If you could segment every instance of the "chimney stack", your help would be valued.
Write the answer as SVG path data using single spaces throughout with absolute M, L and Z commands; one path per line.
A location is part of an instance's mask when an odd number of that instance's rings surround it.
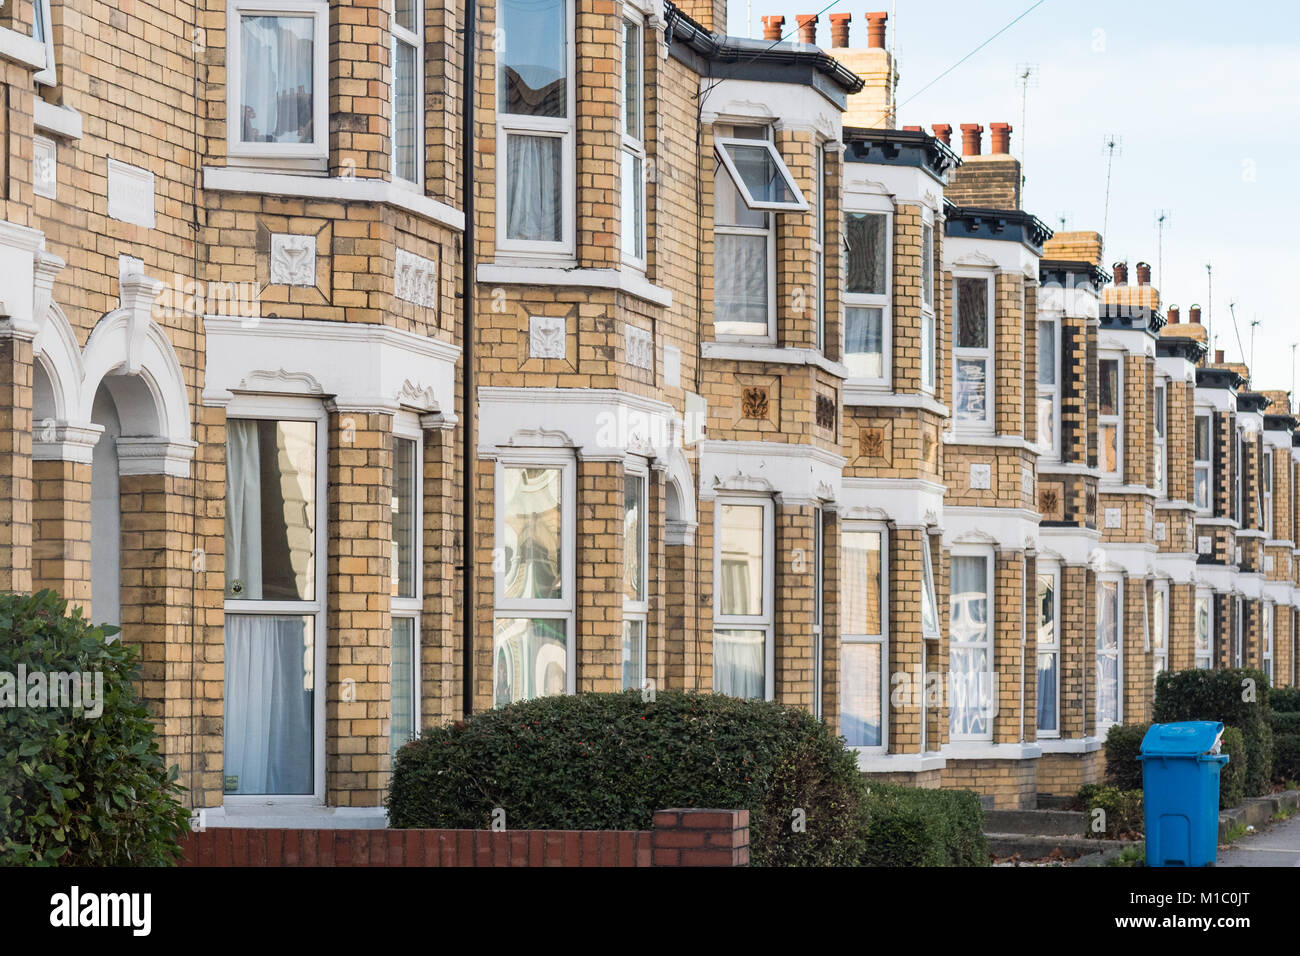
M 961 124 L 963 140 L 962 156 L 979 156 L 981 152 L 981 137 L 983 130 L 983 126 L 979 124 Z
M 931 128 L 936 138 L 946 145 L 951 146 L 952 125 L 948 124 L 933 124 Z
M 1220 365 L 1224 364 L 1224 349 L 1215 349 L 1215 364 Z
M 886 24 L 889 15 L 885 12 L 870 12 L 864 15 L 868 22 L 868 48 L 886 49 Z
M 1010 135 L 1013 128 L 1010 124 L 1003 122 L 995 122 L 990 124 L 991 134 L 991 154 L 1010 154 Z
M 833 13 L 829 15 L 831 25 L 832 48 L 849 48 L 849 42 L 851 13 Z
M 800 42 L 809 45 L 815 46 L 817 41 L 816 38 L 816 29 L 818 21 L 818 15 L 797 15 L 796 18 L 798 26 Z
M 763 30 L 763 37 L 765 41 L 773 42 L 781 40 L 785 20 L 784 16 L 762 16 Z
M 1192 324 L 1201 324 L 1201 307 L 1197 304 L 1193 304 L 1189 310 L 1189 319 Z
M 1114 284 L 1117 286 L 1126 286 L 1128 283 L 1128 268 L 1126 262 L 1117 262 L 1113 264 Z
M 1167 310 L 1167 318 L 1168 324 L 1173 325 L 1179 324 L 1180 320 L 1180 309 L 1178 305 L 1170 305 Z
M 1151 268 L 1149 264 L 1144 262 L 1139 262 L 1136 266 L 1138 286 L 1149 286 L 1151 283 Z

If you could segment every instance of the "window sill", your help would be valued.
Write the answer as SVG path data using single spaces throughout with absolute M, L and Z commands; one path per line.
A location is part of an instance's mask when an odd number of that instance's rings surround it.
M 704 358 L 722 360 L 758 362 L 792 365 L 811 365 L 839 378 L 847 378 L 848 370 L 844 365 L 833 361 L 813 349 L 785 348 L 771 344 L 747 344 L 739 342 L 706 341 L 701 343 L 701 354 Z
M 1083 754 L 1096 752 L 1101 749 L 1102 743 L 1098 737 L 1085 737 L 1083 738 L 1070 738 L 1062 739 L 1058 738 L 1040 739 L 1037 744 L 1043 754 Z
M 45 45 L 35 39 L 8 28 L 0 28 L 0 59 L 26 67 L 32 71 L 41 71 L 45 70 L 46 50 Z
M 845 383 L 843 400 L 845 405 L 865 406 L 886 406 L 900 408 L 918 408 L 945 419 L 949 417 L 949 409 L 926 392 L 895 392 L 886 387 L 859 384 L 851 380 Z
M 333 807 L 303 803 L 276 802 L 272 797 L 261 803 L 255 798 L 243 798 L 237 803 L 226 802 L 222 807 L 200 809 L 200 822 L 196 828 L 311 829 L 386 829 L 388 824 L 387 813 L 384 807 Z
M 536 263 L 505 262 L 504 257 L 501 261 L 477 265 L 476 282 L 489 285 L 575 286 L 580 287 L 613 289 L 658 306 L 670 308 L 673 300 L 671 291 L 650 282 L 641 274 L 630 269 L 592 269 L 578 268 L 570 261 L 540 260 Z
M 82 138 L 82 117 L 80 113 L 69 108 L 54 105 L 38 97 L 34 101 L 34 125 L 36 129 L 55 136 L 71 140 L 76 140 Z
M 947 766 L 944 756 L 933 752 L 921 754 L 891 754 L 868 748 L 848 748 L 857 752 L 858 771 L 866 773 L 919 773 L 943 769 Z
M 998 744 L 986 741 L 958 741 L 946 744 L 941 752 L 944 757 L 950 760 L 983 760 L 996 759 L 1019 760 L 1039 759 L 1043 752 L 1042 747 L 1035 743 Z

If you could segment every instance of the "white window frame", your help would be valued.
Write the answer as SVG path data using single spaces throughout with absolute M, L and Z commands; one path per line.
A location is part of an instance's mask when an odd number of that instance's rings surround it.
M 1261 457 L 1262 463 L 1260 484 L 1263 500 L 1263 530 L 1268 540 L 1276 538 L 1273 525 L 1273 470 L 1274 464 L 1272 447 L 1265 443 Z
M 418 190 L 423 188 L 425 155 L 424 126 L 425 51 L 423 38 L 424 32 L 424 0 L 412 0 L 415 16 L 415 28 L 414 33 L 398 25 L 396 13 L 396 0 L 394 1 L 390 22 L 390 57 L 392 76 L 392 83 L 390 87 L 390 115 L 391 119 L 390 142 L 392 156 L 391 171 L 394 183 L 406 184 Z M 415 151 L 414 163 L 415 179 L 410 180 L 398 175 L 398 154 L 396 144 L 397 109 L 396 88 L 397 46 L 400 42 L 413 48 L 416 68 L 414 127 L 413 131 Z
M 966 269 L 953 273 L 953 312 L 951 325 L 952 357 L 952 400 L 954 428 L 966 433 L 992 434 L 995 424 L 995 408 L 997 403 L 995 371 L 996 325 L 996 273 L 990 270 Z M 958 346 L 960 298 L 960 279 L 980 279 L 985 280 L 988 298 L 987 307 L 987 342 L 985 348 L 966 348 Z M 960 419 L 957 412 L 957 372 L 959 362 L 977 360 L 985 362 L 985 413 L 983 419 Z
M 921 374 L 920 383 L 922 391 L 932 395 L 936 392 L 939 344 L 937 339 L 938 329 L 935 306 L 936 270 L 934 261 L 935 233 L 934 212 L 925 206 L 922 213 L 921 276 Z M 926 240 L 929 236 L 928 249 Z
M 890 639 L 889 596 L 889 550 L 890 544 L 887 524 L 883 522 L 855 521 L 844 522 L 841 534 L 842 543 L 847 534 L 855 532 L 866 532 L 880 535 L 880 634 L 850 634 L 845 631 L 847 624 L 841 613 L 841 644 L 876 645 L 880 647 L 880 687 L 881 717 L 880 744 L 872 746 L 850 745 L 849 749 L 868 754 L 884 754 L 889 750 L 890 670 L 889 659 Z M 847 591 L 850 584 L 842 575 L 840 584 L 842 596 Z M 841 664 L 842 673 L 847 673 L 847 667 Z
M 287 615 L 313 617 L 314 667 L 313 690 L 313 794 L 243 794 L 223 793 L 222 803 L 232 805 L 298 804 L 319 805 L 325 804 L 326 764 L 327 630 L 328 526 L 328 459 L 329 437 L 327 412 L 319 400 L 291 396 L 271 398 L 237 395 L 226 408 L 226 419 L 314 422 L 315 426 L 316 475 L 315 556 L 314 560 L 315 596 L 311 601 L 267 601 L 225 598 L 223 604 L 224 616 L 239 614 L 257 617 Z M 228 697 L 223 686 L 223 716 Z
M 1096 709 L 1096 736 L 1104 739 L 1111 725 L 1124 722 L 1124 652 L 1125 630 L 1124 624 L 1125 604 L 1125 582 L 1123 576 L 1118 574 L 1105 574 L 1098 577 L 1097 586 L 1098 593 L 1097 610 L 1097 632 L 1095 638 L 1096 656 L 1099 661 L 1104 656 L 1113 656 L 1116 661 L 1116 720 L 1103 725 L 1100 710 L 1101 685 L 1098 674 L 1095 705 Z M 1105 586 L 1114 583 L 1116 590 L 1116 645 L 1114 651 L 1103 651 L 1101 643 L 1103 620 L 1101 605 Z
M 1061 452 L 1061 431 L 1060 427 L 1061 415 L 1061 343 L 1060 339 L 1062 324 L 1057 317 L 1039 318 L 1038 325 L 1038 332 L 1041 337 L 1043 325 L 1051 327 L 1053 336 L 1053 383 L 1045 386 L 1041 380 L 1041 368 L 1037 373 L 1036 393 L 1038 398 L 1049 397 L 1052 401 L 1051 443 L 1045 446 L 1035 443 L 1041 452 L 1041 459 L 1054 461 L 1059 460 Z M 1036 420 L 1038 411 L 1036 407 Z
M 576 593 L 576 526 L 578 518 L 576 495 L 576 462 L 572 453 L 559 449 L 511 449 L 508 456 L 497 459 L 495 471 L 494 514 L 494 546 L 500 548 L 504 539 L 506 504 L 503 494 L 505 486 L 504 477 L 506 468 L 557 468 L 561 470 L 561 529 L 562 597 L 558 599 L 530 599 L 506 598 L 502 593 L 503 576 L 501 572 L 494 573 L 494 601 L 492 659 L 492 678 L 494 688 L 497 682 L 495 633 L 497 619 L 543 619 L 564 621 L 566 637 L 566 693 L 576 693 L 576 644 L 575 621 Z
M 1243 528 L 1247 526 L 1245 507 L 1243 464 L 1244 464 L 1243 446 L 1244 438 L 1239 427 L 1234 434 L 1234 461 L 1233 478 L 1235 486 L 1234 501 L 1234 517 L 1239 528 Z
M 1207 670 L 1212 667 L 1213 658 L 1215 606 L 1213 592 L 1198 590 L 1195 594 L 1193 610 L 1193 641 L 1194 667 Z M 1206 611 L 1205 619 L 1207 628 L 1205 636 L 1205 648 L 1197 647 L 1202 605 Z
M 1193 446 L 1192 451 L 1194 459 L 1192 497 L 1194 507 L 1199 514 L 1206 515 L 1211 513 L 1213 506 L 1213 452 L 1214 422 L 1212 412 L 1197 410 L 1193 424 Z M 1196 457 L 1196 433 L 1201 419 L 1206 420 L 1206 446 L 1205 450 L 1207 457 L 1203 458 Z M 1197 485 L 1196 476 L 1203 472 L 1205 476 L 1205 504 L 1197 501 Z
M 576 61 L 575 0 L 565 0 L 567 69 L 566 86 L 566 117 L 540 117 L 502 112 L 499 108 L 500 93 L 494 76 L 493 89 L 497 128 L 497 171 L 495 217 L 496 248 L 518 258 L 571 258 L 575 255 L 576 157 Z M 515 240 L 507 238 L 508 161 L 508 137 L 513 134 L 557 138 L 561 140 L 562 218 L 561 239 L 557 241 Z
M 645 271 L 648 254 L 648 203 L 646 193 L 646 169 L 647 157 L 644 140 L 645 119 L 644 71 L 645 49 L 645 17 L 630 12 L 630 8 L 625 8 L 620 41 L 620 102 L 621 108 L 620 123 L 622 131 L 622 154 L 630 155 L 637 161 L 641 180 L 639 192 L 640 202 L 640 236 L 641 255 L 637 256 L 633 250 L 622 249 L 622 262 L 641 271 Z M 636 28 L 639 46 L 637 58 L 637 76 L 636 80 L 638 129 L 628 130 L 626 124 L 627 111 L 626 82 L 626 30 L 629 25 Z M 627 217 L 629 210 L 621 208 L 621 216 Z
M 394 418 L 394 439 L 414 442 L 414 487 L 412 520 L 413 593 L 408 598 L 395 594 L 390 597 L 390 616 L 391 620 L 406 619 L 412 620 L 412 674 L 411 687 L 413 710 L 412 732 L 417 738 L 421 730 L 421 616 L 423 608 L 423 478 L 423 432 L 415 414 L 403 411 Z M 396 444 L 393 459 L 393 481 L 396 486 Z M 393 575 L 398 574 L 398 563 L 394 557 Z M 392 746 L 390 713 L 390 747 Z M 392 684 L 390 660 L 390 689 Z M 398 503 L 395 494 L 392 503 Z
M 968 557 L 984 558 L 985 564 L 985 598 L 986 608 L 985 639 L 981 642 L 955 642 L 951 632 L 952 616 L 950 611 L 949 624 L 949 653 L 954 648 L 984 648 L 987 652 L 988 670 L 984 671 L 986 683 L 980 687 L 981 692 L 986 690 L 993 695 L 993 701 L 996 705 L 999 689 L 997 685 L 995 661 L 997 617 L 995 583 L 995 569 L 996 556 L 992 546 L 959 545 L 953 547 L 950 554 L 950 572 L 957 558 Z M 954 733 L 951 717 L 956 711 L 953 701 L 953 676 L 950 668 L 948 677 L 950 721 L 949 726 L 949 739 L 953 742 L 988 742 L 993 740 L 995 709 L 986 708 L 983 717 L 987 727 L 986 731 L 976 734 Z M 950 608 L 952 598 L 950 586 Z
M 777 212 L 808 211 L 809 204 L 769 135 L 765 140 L 729 137 L 715 138 L 715 151 L 740 194 L 742 200 L 751 210 Z M 760 201 L 755 199 L 738 171 L 727 146 L 751 147 L 764 146 L 788 189 L 796 199 L 790 202 L 778 201 Z
M 714 599 L 713 634 L 720 630 L 752 630 L 764 632 L 765 660 L 764 700 L 773 700 L 775 696 L 774 668 L 775 664 L 774 616 L 775 594 L 775 516 L 774 503 L 771 496 L 734 494 L 716 497 L 714 504 L 714 534 L 713 575 L 715 595 L 722 580 L 721 566 L 722 517 L 724 505 L 759 506 L 763 507 L 763 591 L 760 615 L 722 615 L 720 596 Z M 714 692 L 717 692 L 717 669 L 714 665 Z
M 639 564 L 642 598 L 638 600 L 623 596 L 623 618 L 625 622 L 631 621 L 640 622 L 641 638 L 639 670 L 642 678 L 640 690 L 648 686 L 649 676 L 647 672 L 648 648 L 648 613 L 650 592 L 649 569 L 649 495 L 650 473 L 645 461 L 631 460 L 625 465 L 625 478 L 637 478 L 641 480 L 640 508 L 641 540 L 636 543 L 639 550 Z M 625 538 L 624 551 L 631 545 Z M 623 690 L 633 689 L 624 685 Z
M 814 185 L 816 193 L 815 200 L 813 242 L 814 270 L 814 281 L 816 285 L 816 347 L 818 352 L 825 353 L 826 287 L 825 260 L 826 240 L 825 147 L 823 141 L 818 141 L 814 148 Z
M 227 7 L 227 98 L 227 152 L 234 160 L 327 160 L 329 147 L 329 8 L 326 0 L 236 0 Z M 313 16 L 313 143 L 244 143 L 241 139 L 242 55 L 240 18 L 245 15 Z
M 766 241 L 767 303 L 767 330 L 765 334 L 724 332 L 717 331 L 717 316 L 715 312 L 713 334 L 716 341 L 755 344 L 772 344 L 776 342 L 777 309 L 776 304 L 776 220 L 773 211 L 751 207 L 752 211 L 763 213 L 766 223 L 765 227 L 723 224 L 718 223 L 715 215 L 713 226 L 714 235 L 729 235 L 763 237 Z M 730 136 L 722 137 L 722 141 L 750 144 L 761 142 L 770 143 L 772 131 L 770 126 L 758 120 L 741 120 L 719 125 L 715 129 L 731 131 L 735 126 L 763 128 L 765 139 L 749 139 Z M 746 203 L 745 194 L 737 183 L 735 174 L 728 172 L 741 203 Z M 724 167 L 720 149 L 715 151 L 719 164 L 715 171 L 715 201 L 717 186 L 717 179 Z M 714 244 L 714 273 L 716 278 L 717 271 L 716 238 Z
M 884 220 L 885 276 L 885 290 L 883 294 L 858 293 L 849 291 L 846 274 L 844 281 L 841 362 L 847 364 L 849 354 L 847 348 L 848 310 L 854 308 L 878 308 L 881 312 L 881 344 L 882 354 L 881 375 L 877 377 L 850 375 L 847 381 L 855 385 L 884 390 L 892 389 L 892 323 L 894 205 L 887 197 L 855 196 L 843 213 L 845 242 L 847 247 L 849 220 L 854 215 L 882 216 Z
M 1041 624 L 1036 625 L 1038 634 L 1037 653 L 1051 652 L 1055 657 L 1055 712 L 1054 729 L 1043 730 L 1040 726 L 1036 731 L 1038 739 L 1059 739 L 1061 735 L 1061 718 L 1060 695 L 1062 663 L 1061 642 L 1061 593 L 1062 569 L 1058 562 L 1041 560 L 1037 561 L 1037 574 L 1040 578 L 1051 575 L 1053 591 L 1053 613 L 1052 642 L 1045 645 L 1041 641 Z M 1036 580 L 1035 585 L 1035 611 L 1041 610 L 1041 601 L 1037 599 L 1038 592 Z M 1037 674 L 1037 662 L 1035 662 L 1035 671 Z M 1035 718 L 1037 722 L 1037 707 Z
M 1262 653 L 1263 669 L 1268 677 L 1271 687 L 1274 680 L 1274 621 L 1275 603 L 1265 601 L 1262 605 Z
M 922 586 L 924 593 L 929 596 L 934 612 L 935 621 L 933 629 L 926 628 L 923 612 L 921 616 L 922 636 L 924 640 L 939 640 L 941 636 L 941 615 L 937 600 L 929 529 L 925 530 L 921 537 L 922 567 Z
M 1167 439 L 1168 424 L 1167 385 L 1164 379 L 1160 378 L 1154 383 L 1152 428 L 1153 434 L 1153 479 L 1152 486 L 1158 498 L 1167 497 L 1167 478 L 1168 472 Z
M 1107 352 L 1099 355 L 1098 360 L 1099 381 L 1098 386 L 1098 470 L 1103 481 L 1114 482 L 1123 482 L 1125 467 L 1124 444 L 1124 390 L 1125 380 L 1124 357 L 1122 353 Z M 1116 366 L 1115 409 L 1114 414 L 1101 414 L 1100 384 L 1103 377 L 1100 370 L 1101 363 L 1114 360 Z M 1103 445 L 1101 437 L 1108 426 L 1115 428 L 1116 466 L 1114 470 L 1107 470 L 1104 465 Z
M 813 679 L 814 689 L 813 712 L 816 718 L 821 719 L 823 712 L 824 628 L 825 551 L 824 546 L 824 523 L 826 511 L 819 507 L 814 511 L 814 618 L 813 625 L 814 647 L 814 670 Z
M 52 12 L 50 0 L 33 0 L 34 11 L 33 38 L 44 43 L 46 60 L 44 68 L 32 75 L 35 83 L 48 86 L 57 86 L 58 81 L 53 34 Z M 38 24 L 43 30 L 43 36 L 38 36 Z
M 1158 646 L 1153 636 L 1152 642 L 1153 665 L 1153 683 L 1158 674 L 1169 669 L 1169 654 L 1170 634 L 1169 630 L 1171 589 L 1168 581 L 1156 581 L 1153 585 L 1153 600 L 1152 619 L 1161 637 L 1160 646 Z
M 1234 595 L 1232 630 L 1232 646 L 1230 650 L 1230 667 L 1240 668 L 1244 666 L 1245 652 L 1245 630 L 1244 626 L 1245 608 L 1244 598 L 1240 595 Z

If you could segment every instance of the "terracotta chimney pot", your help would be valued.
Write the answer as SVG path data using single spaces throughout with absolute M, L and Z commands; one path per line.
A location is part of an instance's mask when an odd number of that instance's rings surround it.
M 888 17 L 887 12 L 870 12 L 865 14 L 868 24 L 868 48 L 886 49 L 886 25 Z
M 828 16 L 831 23 L 832 48 L 846 48 L 850 46 L 850 13 L 833 13 Z
M 1201 324 L 1201 307 L 1197 304 L 1193 304 L 1189 310 L 1189 319 L 1192 324 Z
M 1170 305 L 1167 310 L 1167 318 L 1168 324 L 1175 325 L 1180 323 L 1180 308 L 1176 305 Z
M 979 124 L 961 124 L 963 140 L 962 156 L 979 156 L 981 152 L 981 137 L 983 130 L 983 126 Z
M 951 143 L 952 126 L 949 124 L 933 124 L 931 128 L 936 138 L 950 147 Z
M 1010 135 L 1013 128 L 1010 124 L 1003 122 L 990 123 L 991 137 L 991 153 L 1001 155 L 1010 154 Z
M 773 42 L 781 40 L 785 20 L 785 16 L 762 16 L 763 28 L 763 36 L 765 41 Z
M 1139 286 L 1149 286 L 1151 283 L 1151 268 L 1149 264 L 1144 262 L 1139 262 L 1136 266 L 1137 278 Z
M 1114 282 L 1116 286 L 1126 286 L 1128 283 L 1128 267 L 1126 262 L 1116 262 L 1113 266 Z
M 816 30 L 818 19 L 818 15 L 797 15 L 796 18 L 798 26 L 800 43 L 816 46 L 816 37 Z

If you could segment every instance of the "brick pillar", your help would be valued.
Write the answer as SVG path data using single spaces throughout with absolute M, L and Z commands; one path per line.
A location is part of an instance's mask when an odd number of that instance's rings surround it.
M 622 687 L 622 670 L 624 471 L 622 462 L 584 458 L 578 461 L 577 490 L 578 513 L 577 528 L 576 687 L 578 691 L 618 692 Z
M 578 139 L 576 162 L 576 180 L 578 187 L 575 224 L 577 255 L 580 266 L 588 268 L 621 268 L 620 218 L 621 198 L 621 72 L 614 68 L 622 59 L 622 17 L 620 8 L 612 5 L 582 4 L 576 11 L 576 63 L 608 64 L 608 68 L 579 68 L 575 79 Z
M 1038 618 L 1037 571 L 1037 552 L 1027 551 L 1025 557 L 1023 606 L 1025 618 L 1024 675 L 1023 709 L 1024 717 L 1024 739 L 1031 742 L 1037 740 L 1037 622 Z
M 995 277 L 995 306 L 996 310 L 994 340 L 996 346 L 993 362 L 993 378 L 995 382 L 993 420 L 996 434 L 1022 436 L 1024 428 L 1024 383 L 1022 370 L 1024 349 L 1024 324 L 1022 320 L 1022 277 L 1008 273 L 998 272 Z
M 1023 413 L 1022 435 L 1032 445 L 1037 443 L 1037 404 L 1038 354 L 1037 334 L 1038 330 L 1037 301 L 1038 282 L 1023 278 L 1023 375 L 1022 379 L 1023 397 L 1022 405 Z
M 33 462 L 33 590 L 52 589 L 68 600 L 70 607 L 80 606 L 88 619 L 94 619 L 91 605 L 91 556 L 90 533 L 91 495 L 91 466 L 90 462 L 64 459 L 42 459 Z
M 838 731 L 840 712 L 840 656 L 842 576 L 842 524 L 839 513 L 831 508 L 823 508 L 823 536 L 823 607 L 821 672 L 822 690 L 822 719 L 832 728 Z
M 776 597 L 773 635 L 775 664 L 774 695 L 778 702 L 811 710 L 813 705 L 814 675 L 813 661 L 814 641 L 813 629 L 815 610 L 813 594 L 816 579 L 814 527 L 816 509 L 811 505 L 778 502 L 775 510 L 776 532 L 775 577 Z
M 785 347 L 815 348 L 817 312 L 813 248 L 816 210 L 811 208 L 802 213 L 777 214 L 775 221 L 779 223 L 776 241 L 776 324 L 778 344 Z M 775 135 L 775 145 L 785 161 L 795 181 L 806 195 L 814 195 L 813 178 L 814 149 L 811 132 L 787 128 L 778 130 Z
M 33 399 L 33 351 L 31 338 L 10 329 L 0 329 L 0 590 L 26 592 L 32 589 L 33 556 L 32 551 L 32 421 Z
M 695 528 L 679 523 L 667 528 L 664 539 L 664 630 L 660 655 L 664 669 L 663 688 L 701 690 L 699 671 L 700 630 L 702 626 L 697 619 L 698 584 L 696 570 Z
M 695 535 L 695 571 L 698 598 L 696 638 L 699 644 L 697 686 L 702 692 L 712 692 L 714 688 L 713 650 L 714 644 L 714 615 L 717 598 L 714 576 L 713 553 L 715 538 L 715 523 L 716 501 L 710 498 L 700 500 L 698 507 L 698 523 Z
M 891 364 L 893 389 L 902 392 L 916 393 L 920 391 L 921 383 L 921 280 L 920 257 L 922 246 L 922 211 L 920 205 L 900 204 L 895 207 L 893 241 L 897 250 L 892 278 L 894 293 L 900 302 L 914 302 L 917 306 L 897 309 L 893 315 Z
M 1244 601 L 1243 644 L 1243 662 L 1246 667 L 1263 669 L 1263 632 L 1262 621 L 1263 605 L 1261 601 L 1256 599 L 1248 599 Z M 1247 542 L 1253 548 L 1254 542 Z
M 1170 586 L 1169 599 L 1169 624 L 1167 636 L 1169 669 L 1173 671 L 1189 669 L 1195 665 L 1195 586 L 1188 584 L 1174 584 Z
M 889 573 L 887 586 L 889 601 L 889 657 L 886 664 L 889 681 L 886 686 L 891 699 L 886 701 L 889 731 L 888 748 L 890 753 L 918 754 L 924 749 L 921 736 L 923 699 L 916 699 L 916 688 L 924 689 L 924 643 L 922 635 L 920 601 L 923 574 L 921 548 L 930 544 L 923 528 L 906 528 L 898 527 L 889 536 Z M 906 674 L 905 696 L 900 696 L 898 707 L 891 701 L 895 690 L 893 675 Z
M 934 689 L 938 698 L 932 703 L 928 701 L 927 724 L 927 750 L 937 752 L 948 742 L 949 718 L 947 695 L 941 691 L 947 686 L 949 617 L 950 613 L 949 554 L 943 549 L 941 535 L 929 534 L 927 544 L 931 551 L 932 565 L 940 638 L 936 641 L 929 641 L 926 646 L 927 656 L 926 663 L 927 683 L 931 674 L 939 681 Z
M 667 613 L 664 600 L 657 597 L 665 594 L 667 578 L 667 561 L 664 528 L 666 508 L 666 469 L 656 461 L 648 472 L 648 513 L 645 517 L 648 538 L 647 599 L 648 603 L 646 633 L 646 678 L 653 681 L 653 687 L 665 688 L 668 672 L 666 630 Z
M 455 524 L 459 502 L 455 494 L 455 429 L 439 425 L 424 428 L 423 459 L 423 607 L 420 644 L 421 664 L 421 726 L 436 726 L 461 716 L 463 666 L 455 609 L 460 596 L 453 570 L 456 564 Z
M 1151 451 L 1153 436 L 1152 402 L 1154 391 L 1151 380 L 1152 361 L 1146 357 L 1129 354 L 1124 357 L 1123 366 L 1123 470 L 1125 483 L 1137 485 L 1151 485 L 1153 462 Z
M 332 806 L 377 806 L 382 802 L 389 769 L 390 670 L 391 658 L 391 561 L 393 466 L 393 417 L 389 413 L 348 410 L 330 412 L 328 474 L 328 547 L 326 703 L 326 802 Z
M 993 666 L 995 685 L 992 691 L 998 695 L 998 711 L 993 723 L 993 742 L 998 743 L 1015 743 L 1020 741 L 1021 692 L 1023 649 L 1021 644 L 1024 615 L 1024 597 L 1023 552 L 999 549 L 995 553 L 993 608 L 994 627 Z M 1027 683 L 1030 674 L 1026 662 L 1023 677 Z
M 1128 577 L 1124 579 L 1123 638 L 1123 708 L 1122 723 L 1149 723 L 1153 691 L 1152 670 L 1152 656 L 1147 647 L 1150 631 L 1151 583 L 1144 578 Z
M 389 50 L 390 7 L 378 0 L 360 0 L 353 3 L 333 7 L 330 12 L 329 96 L 331 176 L 350 175 L 360 178 L 386 178 L 391 162 L 390 112 L 386 105 L 390 100 L 391 66 L 388 55 L 378 51 Z
M 696 866 L 723 867 L 746 866 L 749 862 L 749 810 L 668 809 L 656 811 L 653 816 L 654 828 L 651 832 L 652 866 Z
M 1288 605 L 1278 604 L 1275 611 L 1274 628 L 1274 685 L 1280 687 L 1291 686 L 1292 650 L 1292 608 Z
M 1062 739 L 1076 739 L 1092 735 L 1095 703 L 1092 696 L 1095 692 L 1096 586 L 1094 573 L 1085 566 L 1066 566 L 1062 568 L 1061 595 L 1061 627 L 1060 732 Z

